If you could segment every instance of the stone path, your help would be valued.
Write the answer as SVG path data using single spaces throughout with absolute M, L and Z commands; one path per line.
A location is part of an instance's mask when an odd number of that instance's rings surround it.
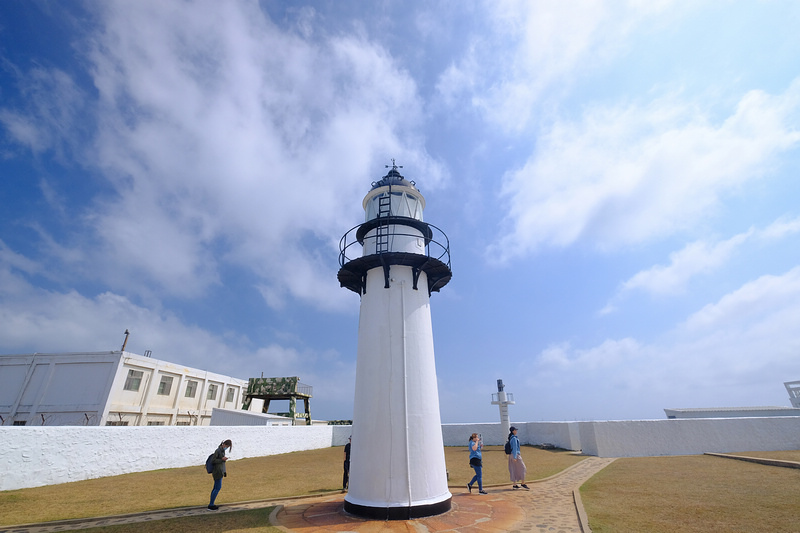
M 485 487 L 489 495 L 469 494 L 466 489 L 450 488 L 453 495 L 451 511 L 437 516 L 405 521 L 379 521 L 363 519 L 346 514 L 343 510 L 343 495 L 339 493 L 321 496 L 267 500 L 221 505 L 216 514 L 273 506 L 278 506 L 270 517 L 271 524 L 286 532 L 356 532 L 363 533 L 401 531 L 417 533 L 444 532 L 486 532 L 583 533 L 590 531 L 584 517 L 583 530 L 579 517 L 583 510 L 578 499 L 577 508 L 573 493 L 582 484 L 615 459 L 588 457 L 570 468 L 548 479 L 528 483 L 531 491 L 514 490 L 508 485 Z M 81 519 L 0 528 L 0 533 L 44 533 L 79 530 L 94 527 L 143 522 L 212 513 L 203 506 L 108 517 Z

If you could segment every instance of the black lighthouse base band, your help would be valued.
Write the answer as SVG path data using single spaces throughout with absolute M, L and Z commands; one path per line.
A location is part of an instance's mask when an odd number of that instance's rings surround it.
M 444 501 L 432 504 L 402 507 L 378 507 L 366 506 L 350 503 L 345 498 L 344 505 L 344 510 L 348 513 L 366 518 L 381 520 L 406 520 L 431 516 L 441 514 L 450 510 L 452 496 Z

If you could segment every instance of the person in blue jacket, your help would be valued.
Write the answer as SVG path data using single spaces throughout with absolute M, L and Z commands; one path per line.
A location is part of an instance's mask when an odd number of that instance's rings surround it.
M 222 442 L 214 453 L 212 461 L 213 467 L 212 476 L 214 480 L 214 485 L 212 490 L 208 507 L 209 510 L 217 510 L 219 506 L 215 505 L 215 500 L 221 488 L 222 478 L 227 476 L 225 463 L 228 459 L 225 455 L 225 450 L 228 449 L 232 450 L 232 441 L 229 439 Z
M 473 433 L 470 437 L 469 442 L 469 462 L 471 467 L 475 470 L 475 474 L 471 481 L 467 485 L 470 493 L 471 493 L 473 484 L 477 481 L 479 490 L 479 494 L 488 494 L 482 488 L 482 441 L 477 433 Z
M 508 439 L 511 447 L 511 453 L 508 457 L 508 464 L 510 479 L 513 484 L 513 489 L 519 489 L 521 484 L 522 488 L 529 490 L 529 487 L 525 484 L 526 466 L 522 459 L 519 440 L 517 436 L 517 428 L 511 425 Z

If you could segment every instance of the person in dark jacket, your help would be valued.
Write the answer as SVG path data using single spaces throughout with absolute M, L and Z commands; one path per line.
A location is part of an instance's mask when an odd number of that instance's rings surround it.
M 342 492 L 345 492 L 347 490 L 349 483 L 350 454 L 351 452 L 351 441 L 352 437 L 348 437 L 348 443 L 344 447 L 343 480 L 343 485 Z
M 214 453 L 212 461 L 213 467 L 212 476 L 214 480 L 214 485 L 212 490 L 208 507 L 209 510 L 217 510 L 218 506 L 215 503 L 216 498 L 220 490 L 221 490 L 222 478 L 227 476 L 225 463 L 228 459 L 225 455 L 225 450 L 228 449 L 232 450 L 232 441 L 229 439 L 222 442 Z

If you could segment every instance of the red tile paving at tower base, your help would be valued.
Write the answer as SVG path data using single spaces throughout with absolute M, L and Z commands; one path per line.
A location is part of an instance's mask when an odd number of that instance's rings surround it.
M 343 495 L 289 504 L 273 515 L 271 522 L 285 531 L 302 532 L 354 532 L 363 533 L 405 531 L 417 533 L 432 532 L 509 532 L 518 531 L 572 533 L 588 533 L 588 525 L 579 521 L 580 503 L 576 504 L 573 493 L 581 484 L 610 463 L 613 459 L 588 458 L 561 473 L 545 480 L 529 484 L 530 490 L 515 490 L 507 485 L 499 487 L 486 487 L 489 494 L 480 496 L 475 490 L 471 495 L 464 489 L 462 494 L 451 488 L 453 495 L 451 510 L 440 515 L 405 521 L 379 521 L 360 518 L 346 513 L 343 508 Z

